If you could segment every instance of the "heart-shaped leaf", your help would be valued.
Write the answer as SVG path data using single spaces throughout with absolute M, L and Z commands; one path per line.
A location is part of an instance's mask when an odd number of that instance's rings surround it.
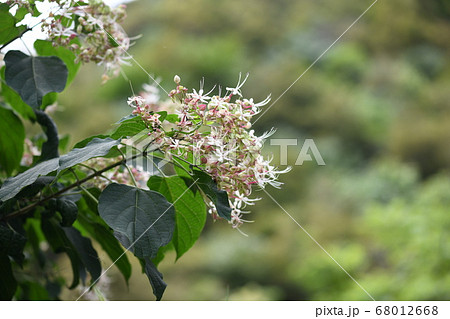
M 42 105 L 43 98 L 47 93 L 54 92 L 62 92 L 65 87 L 68 75 L 68 69 L 62 60 L 56 56 L 46 57 L 33 57 L 16 50 L 12 50 L 7 52 L 4 58 L 5 64 L 5 81 L 9 86 L 19 93 L 24 102 L 34 108 L 38 108 Z
M 100 215 L 107 224 L 114 230 L 116 238 L 122 243 L 122 245 L 131 251 L 138 257 L 143 258 L 148 257 L 151 259 L 156 257 L 159 248 L 167 244 L 171 241 L 175 226 L 175 210 L 163 195 L 154 191 L 144 190 L 126 185 L 113 183 L 107 186 L 100 196 L 98 208 Z

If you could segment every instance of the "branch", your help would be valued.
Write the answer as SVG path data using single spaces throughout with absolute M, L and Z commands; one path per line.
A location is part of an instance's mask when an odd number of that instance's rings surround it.
M 32 28 L 28 28 L 23 31 L 16 37 L 10 40 L 4 44 L 0 47 L 0 50 L 2 50 L 7 46 L 16 40 L 20 38 L 27 32 L 32 30 Z
M 8 215 L 7 215 L 0 219 L 6 221 L 11 219 L 25 214 L 31 210 L 53 198 L 57 197 L 61 195 L 69 190 L 78 186 L 79 187 L 84 183 L 89 180 L 95 177 L 99 176 L 103 173 L 113 168 L 121 165 L 126 163 L 126 159 L 122 159 L 122 160 L 112 164 L 80 180 L 78 180 L 74 183 L 64 188 L 59 191 L 40 200 L 34 203 L 20 209 Z M 134 155 L 130 160 L 134 159 L 143 154 Z

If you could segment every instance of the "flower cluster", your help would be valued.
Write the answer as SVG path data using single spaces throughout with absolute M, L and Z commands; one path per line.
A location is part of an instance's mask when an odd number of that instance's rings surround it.
M 264 141 L 275 131 L 267 132 L 261 136 L 256 136 L 254 130 L 250 130 L 252 117 L 260 112 L 262 106 L 269 102 L 269 98 L 257 104 L 251 99 L 247 99 L 242 96 L 241 89 L 247 78 L 239 82 L 235 88 L 226 88 L 225 95 L 211 95 L 211 92 L 204 93 L 202 83 L 199 91 L 193 90 L 190 94 L 186 88 L 180 84 L 180 79 L 177 75 L 174 80 L 177 86 L 169 95 L 172 99 L 170 109 L 174 109 L 179 119 L 174 123 L 160 123 L 158 111 L 162 111 L 161 107 L 156 107 L 156 103 L 146 103 L 145 99 L 139 96 L 130 98 L 128 102 L 130 106 L 134 108 L 133 113 L 141 117 L 146 124 L 149 130 L 148 134 L 158 142 L 160 150 L 170 159 L 194 159 L 194 164 L 209 174 L 216 181 L 219 188 L 227 191 L 232 209 L 232 217 L 231 222 L 234 228 L 243 224 L 242 214 L 247 213 L 244 209 L 248 205 L 253 205 L 257 199 L 248 198 L 252 192 L 252 186 L 256 185 L 263 188 L 268 184 L 278 188 L 282 183 L 277 181 L 279 174 L 288 172 L 290 168 L 282 171 L 271 165 L 271 159 L 264 158 L 261 153 Z M 209 212 L 217 219 L 217 212 L 211 202 Z
M 122 28 L 120 24 L 126 18 L 125 5 L 121 5 L 116 8 L 111 8 L 100 0 L 89 0 L 88 4 L 75 1 L 62 1 L 54 1 L 57 5 L 55 9 L 50 13 L 48 18 L 42 20 L 42 30 L 48 34 L 50 40 L 56 45 L 67 47 L 73 51 L 77 56 L 77 60 L 86 63 L 91 61 L 104 66 L 105 71 L 103 77 L 104 82 L 108 80 L 111 76 L 116 76 L 119 74 L 121 65 L 126 64 L 128 58 L 126 52 L 130 45 L 130 39 Z

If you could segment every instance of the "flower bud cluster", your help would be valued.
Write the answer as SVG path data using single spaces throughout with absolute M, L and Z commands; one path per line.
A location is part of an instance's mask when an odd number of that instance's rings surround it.
M 77 60 L 84 63 L 93 62 L 103 66 L 105 71 L 103 77 L 104 82 L 120 73 L 121 65 L 128 64 L 126 52 L 130 45 L 130 39 L 125 32 L 120 24 L 126 18 L 125 5 L 120 5 L 116 8 L 111 8 L 100 0 L 89 0 L 87 5 L 85 2 L 80 3 L 76 1 L 51 1 L 57 3 L 57 9 L 50 13 L 48 18 L 42 21 L 42 30 L 48 34 L 49 38 L 55 45 L 67 47 L 77 55 Z
M 182 159 L 194 159 L 194 165 L 208 173 L 216 181 L 218 188 L 226 191 L 229 195 L 233 228 L 243 224 L 242 214 L 246 213 L 244 210 L 247 205 L 253 205 L 257 199 L 248 198 L 252 192 L 252 186 L 256 185 L 263 189 L 268 184 L 278 188 L 282 184 L 277 180 L 279 174 L 288 172 L 290 168 L 281 171 L 271 165 L 271 159 L 267 159 L 262 156 L 261 152 L 265 139 L 275 132 L 273 130 L 260 136 L 256 136 L 254 130 L 250 130 L 252 117 L 260 112 L 262 106 L 269 102 L 269 98 L 259 103 L 255 103 L 252 99 L 247 99 L 242 96 L 241 89 L 247 78 L 239 82 L 235 88 L 226 88 L 225 95 L 212 95 L 203 91 L 203 84 L 198 92 L 194 89 L 190 92 L 180 84 L 180 79 L 177 75 L 174 80 L 177 87 L 169 93 L 175 106 L 178 117 L 178 121 L 170 126 L 171 123 L 162 123 L 155 118 L 155 108 L 155 104 L 147 103 L 143 97 L 134 97 L 129 99 L 129 105 L 134 108 L 133 113 L 141 117 L 149 129 L 149 135 L 154 136 L 160 141 L 159 149 L 164 152 L 167 158 Z M 217 219 L 217 214 L 214 205 L 210 204 L 209 211 Z

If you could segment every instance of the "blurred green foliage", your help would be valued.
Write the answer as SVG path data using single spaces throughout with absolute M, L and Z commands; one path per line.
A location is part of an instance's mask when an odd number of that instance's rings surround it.
M 294 165 L 304 139 L 313 138 L 327 165 L 322 167 L 308 161 L 282 177 L 285 184 L 281 190 L 267 189 L 295 219 L 377 300 L 450 300 L 450 147 L 450 62 L 450 7 L 447 1 L 396 0 L 379 2 L 256 123 L 255 129 L 260 133 L 273 127 L 278 128 L 275 138 L 297 138 L 300 146 L 289 148 L 288 165 Z M 261 1 L 156 0 L 132 2 L 128 6 L 127 32 L 132 36 L 143 35 L 129 51 L 146 72 L 135 64 L 124 70 L 136 93 L 148 79 L 147 72 L 162 79 L 161 84 L 167 91 L 173 87 L 172 78 L 178 73 L 187 87 L 198 88 L 198 83 L 204 76 L 206 89 L 217 83 L 227 87 L 236 83 L 239 72 L 250 72 L 250 77 L 243 90 L 245 95 L 262 101 L 271 92 L 274 101 L 373 1 L 286 1 Z M 165 299 L 194 300 L 365 300 L 370 298 L 269 198 L 261 193 L 265 199 L 254 207 L 250 216 L 255 222 L 241 227 L 250 237 L 244 237 L 224 223 L 212 223 L 210 219 L 202 236 L 191 252 L 178 261 L 176 267 L 168 260 L 160 266 L 169 285 Z M 99 90 L 100 71 L 86 65 L 61 101 L 64 111 L 56 114 L 61 133 L 71 133 L 75 141 L 92 134 L 102 133 L 121 116 L 127 114 L 126 97 L 132 94 L 129 83 L 122 78 L 111 81 Z M 111 299 L 151 299 L 151 293 L 142 277 L 133 277 L 128 290 L 112 273 L 113 283 L 108 294 Z M 267 152 L 274 152 L 276 162 L 280 147 L 267 145 Z

